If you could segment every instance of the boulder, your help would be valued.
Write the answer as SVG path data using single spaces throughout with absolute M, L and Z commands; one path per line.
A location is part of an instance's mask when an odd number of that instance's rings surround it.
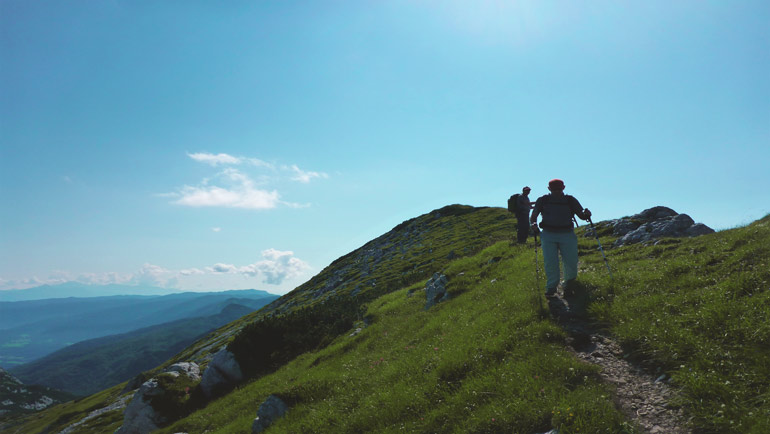
M 174 372 L 187 375 L 191 380 L 195 381 L 200 380 L 200 368 L 196 363 L 192 362 L 182 362 L 171 365 L 165 372 Z
M 286 403 L 275 395 L 271 395 L 258 407 L 257 416 L 252 425 L 252 433 L 260 433 L 275 422 L 279 418 L 283 416 L 289 409 Z
M 155 379 L 150 379 L 141 385 L 139 389 L 134 395 L 131 401 L 127 406 L 124 412 L 124 420 L 123 424 L 119 429 L 115 431 L 115 434 L 145 434 L 158 429 L 167 420 L 162 416 L 157 414 L 151 405 L 151 401 L 152 397 L 162 395 L 164 391 Z
M 426 294 L 426 303 L 425 308 L 426 310 L 436 304 L 450 298 L 446 288 L 448 281 L 445 275 L 436 273 L 435 272 L 431 279 L 426 284 L 425 290 Z
M 216 353 L 211 361 L 206 368 L 202 376 L 200 387 L 206 397 L 210 399 L 219 393 L 233 387 L 243 380 L 244 376 L 240 367 L 234 355 L 225 348 Z
M 119 434 L 142 434 L 151 432 L 169 421 L 168 417 L 157 412 L 151 405 L 153 398 L 168 394 L 166 390 L 160 385 L 159 379 L 166 375 L 177 378 L 184 374 L 192 381 L 200 381 L 200 370 L 197 364 L 192 362 L 183 362 L 172 365 L 161 374 L 142 383 L 125 409 L 123 425 L 114 433 Z
M 691 237 L 715 232 L 714 230 L 701 223 L 696 223 L 688 214 L 680 214 L 667 207 L 658 206 L 643 211 L 633 216 L 612 221 L 613 234 L 620 237 L 615 243 L 615 246 L 620 246 L 638 243 L 644 243 L 666 237 Z

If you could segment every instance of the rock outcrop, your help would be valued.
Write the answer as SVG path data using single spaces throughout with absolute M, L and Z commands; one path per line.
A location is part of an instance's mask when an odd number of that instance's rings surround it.
M 425 308 L 426 310 L 438 303 L 447 300 L 449 297 L 446 287 L 448 281 L 445 275 L 436 273 L 435 272 L 431 279 L 426 284 L 425 290 L 426 294 L 426 303 Z
M 196 382 L 201 379 L 198 365 L 191 362 L 173 364 L 164 372 L 155 377 L 145 381 L 133 396 L 130 403 L 125 408 L 123 425 L 114 433 L 119 434 L 144 434 L 156 430 L 169 421 L 168 416 L 157 411 L 152 404 L 153 400 L 164 396 L 169 393 L 161 384 L 162 375 L 168 377 L 173 381 L 183 375 L 186 380 Z
M 645 210 L 633 216 L 608 221 L 607 224 L 611 226 L 613 235 L 619 237 L 614 246 L 620 246 L 641 243 L 648 243 L 666 237 L 692 237 L 715 232 L 714 230 L 701 223 L 696 223 L 688 214 L 680 214 L 668 207 L 657 206 Z M 593 237 L 593 232 L 589 230 L 585 235 Z
M 275 422 L 275 420 L 283 416 L 289 409 L 287 404 L 278 397 L 274 395 L 270 395 L 259 407 L 257 412 L 257 416 L 252 425 L 252 433 L 260 433 Z
M 124 412 L 124 420 L 123 424 L 114 434 L 143 434 L 148 433 L 159 428 L 166 420 L 163 416 L 158 414 L 151 405 L 152 397 L 159 396 L 164 393 L 163 389 L 159 387 L 157 380 L 151 379 L 141 385 L 139 389 L 134 395 L 131 401 L 127 406 Z
M 201 381 L 200 386 L 205 396 L 209 399 L 226 390 L 233 387 L 239 383 L 244 379 L 243 373 L 233 353 L 225 349 L 223 349 L 216 353 L 204 372 Z

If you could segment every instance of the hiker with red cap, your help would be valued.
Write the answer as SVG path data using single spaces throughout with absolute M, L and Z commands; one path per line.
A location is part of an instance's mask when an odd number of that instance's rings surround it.
M 575 197 L 564 194 L 565 183 L 560 179 L 552 179 L 548 184 L 549 194 L 539 197 L 535 203 L 534 210 L 530 218 L 533 230 L 537 231 L 537 217 L 542 214 L 541 226 L 541 239 L 546 277 L 546 298 L 555 296 L 560 277 L 559 253 L 561 255 L 564 271 L 565 289 L 569 288 L 570 284 L 577 276 L 577 264 L 578 260 L 577 237 L 573 230 L 573 216 L 576 215 L 583 220 L 587 220 L 591 217 L 591 213 L 588 209 L 584 209 Z

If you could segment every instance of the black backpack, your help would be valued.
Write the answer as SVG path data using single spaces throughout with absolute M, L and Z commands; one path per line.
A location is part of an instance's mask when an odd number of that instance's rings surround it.
M 514 213 L 517 211 L 517 206 L 518 198 L 520 197 L 520 193 L 515 193 L 517 194 L 514 194 L 508 199 L 507 206 L 508 211 Z

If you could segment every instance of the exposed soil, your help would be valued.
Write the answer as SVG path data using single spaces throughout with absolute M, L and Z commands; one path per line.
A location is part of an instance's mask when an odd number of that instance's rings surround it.
M 611 337 L 592 326 L 584 312 L 588 296 L 579 290 L 575 295 L 564 297 L 561 292 L 555 297 L 548 300 L 549 311 L 553 317 L 569 335 L 569 345 L 578 358 L 601 367 L 600 377 L 615 387 L 614 399 L 616 404 L 638 427 L 643 433 L 658 434 L 690 434 L 683 411 L 670 403 L 677 392 L 667 381 L 667 377 L 659 373 L 655 374 L 630 361 L 620 346 Z

